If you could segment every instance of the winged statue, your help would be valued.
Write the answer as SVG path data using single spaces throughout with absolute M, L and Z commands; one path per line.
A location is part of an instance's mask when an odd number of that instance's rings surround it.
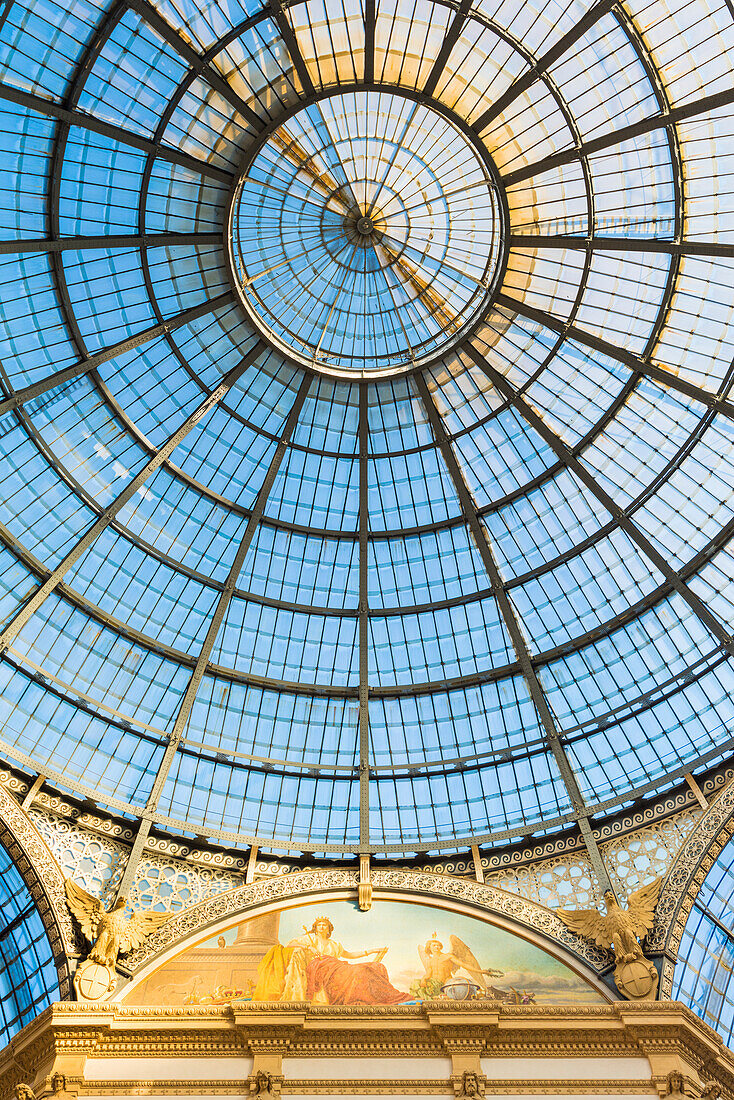
M 141 945 L 148 936 L 170 918 L 168 914 L 135 911 L 131 916 L 125 916 L 126 898 L 120 897 L 110 911 L 106 911 L 101 901 L 83 889 L 71 877 L 64 880 L 68 906 L 77 919 L 86 938 L 93 944 L 88 960 L 114 970 L 119 953 L 125 953 Z
M 639 942 L 653 926 L 655 909 L 663 880 L 659 877 L 630 895 L 626 911 L 621 907 L 611 891 L 603 893 L 607 911 L 605 916 L 595 909 L 569 911 L 557 908 L 556 913 L 567 927 L 605 948 L 613 947 L 617 966 L 645 958 Z

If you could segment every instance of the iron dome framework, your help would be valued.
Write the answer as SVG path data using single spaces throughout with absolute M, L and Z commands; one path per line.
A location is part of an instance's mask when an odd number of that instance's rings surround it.
M 603 880 L 590 822 L 729 755 L 732 745 L 732 341 L 734 235 L 731 200 L 733 16 L 726 2 L 416 3 L 393 0 L 196 4 L 183 0 L 134 1 L 85 3 L 12 3 L 4 10 L 0 96 L 9 143 L 1 269 L 7 312 L 1 347 L 5 505 L 2 516 L 1 751 L 10 761 L 140 821 L 136 855 L 153 825 L 281 851 L 395 854 L 452 849 L 579 826 Z M 394 318 L 421 317 L 427 352 L 393 370 L 382 349 L 378 374 L 322 359 L 315 337 L 288 352 L 307 316 L 326 334 L 355 271 L 321 289 L 322 315 L 271 313 L 267 324 L 244 302 L 248 249 L 264 237 L 243 171 L 279 132 L 283 153 L 258 180 L 264 208 L 299 211 L 310 191 L 324 207 L 324 174 L 344 169 L 334 149 L 366 138 L 363 131 L 292 134 L 294 116 L 316 122 L 325 102 L 365 101 L 385 149 L 401 145 L 384 102 L 398 98 L 453 124 L 489 166 L 497 254 L 480 303 L 449 331 L 473 269 L 460 270 L 452 287 L 431 248 L 377 264 L 372 294 Z M 261 247 L 258 264 L 292 262 L 292 237 L 279 228 L 280 260 Z M 458 244 L 476 264 L 477 225 Z M 439 200 L 430 191 L 430 228 L 440 224 Z M 343 323 L 340 356 L 358 331 Z M 359 233 L 357 217 L 333 230 Z

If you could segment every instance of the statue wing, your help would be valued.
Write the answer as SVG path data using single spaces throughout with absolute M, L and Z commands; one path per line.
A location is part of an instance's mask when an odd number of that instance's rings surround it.
M 124 953 L 140 946 L 149 935 L 156 930 L 170 918 L 171 914 L 135 911 L 131 917 L 126 920 L 124 927 L 120 934 L 119 947 L 120 951 Z
M 467 971 L 482 974 L 483 970 L 477 959 L 467 945 L 457 936 L 451 934 L 450 939 L 452 954 L 458 959 Z
M 423 944 L 419 944 L 417 950 L 427 976 L 430 972 L 430 968 L 427 955 Z
M 662 885 L 662 878 L 660 876 L 631 894 L 628 901 L 627 913 L 632 926 L 632 930 L 636 936 L 642 939 L 653 926 L 655 909 Z
M 85 937 L 92 943 L 96 940 L 100 922 L 105 915 L 105 910 L 100 900 L 90 894 L 70 878 L 65 878 L 65 889 L 67 901 L 69 908 L 78 921 Z
M 598 945 L 605 948 L 610 948 L 613 937 L 607 933 L 605 917 L 595 909 L 581 910 L 570 910 L 556 909 L 556 913 L 567 927 L 573 931 L 593 941 Z

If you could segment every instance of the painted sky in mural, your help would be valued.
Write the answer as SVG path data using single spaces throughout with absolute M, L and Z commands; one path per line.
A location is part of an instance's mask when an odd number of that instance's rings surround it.
M 166 964 L 124 998 L 129 1004 L 214 1004 L 245 1000 L 342 1004 L 401 1004 L 436 999 L 501 1001 L 507 1003 L 601 1003 L 604 999 L 580 976 L 544 950 L 514 934 L 467 915 L 420 904 L 382 901 L 365 914 L 349 901 L 326 901 L 290 907 L 251 918 L 191 948 Z

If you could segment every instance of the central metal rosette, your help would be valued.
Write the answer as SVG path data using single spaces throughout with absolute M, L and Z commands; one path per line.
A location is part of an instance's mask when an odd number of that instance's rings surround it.
M 252 322 L 263 336 L 290 358 L 318 370 L 349 377 L 389 375 L 434 360 L 461 339 L 488 307 L 501 266 L 503 216 L 496 173 L 485 149 L 444 111 L 399 93 L 356 90 L 329 95 L 295 112 L 268 134 L 252 153 L 233 195 L 229 221 L 229 243 L 235 283 Z
M 384 241 L 385 237 L 389 232 L 388 218 L 384 215 L 381 209 L 371 208 L 364 202 L 349 209 L 343 220 L 343 238 L 353 246 L 359 248 L 373 248 Z

